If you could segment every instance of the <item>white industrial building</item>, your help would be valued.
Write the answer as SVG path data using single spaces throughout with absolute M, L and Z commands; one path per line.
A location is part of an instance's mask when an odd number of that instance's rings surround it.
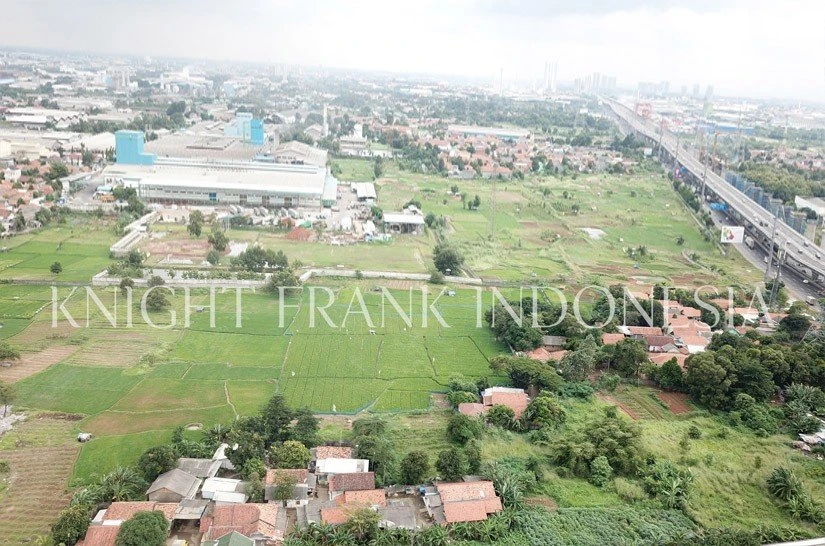
M 266 163 L 221 161 L 216 162 L 176 159 L 159 159 L 152 165 L 129 165 L 117 164 L 106 167 L 103 173 L 106 184 L 119 185 L 136 188 L 139 198 L 150 202 L 185 205 L 190 204 L 260 206 L 271 208 L 290 207 L 320 208 L 325 194 L 334 196 L 338 181 L 323 167 L 308 165 L 287 165 Z

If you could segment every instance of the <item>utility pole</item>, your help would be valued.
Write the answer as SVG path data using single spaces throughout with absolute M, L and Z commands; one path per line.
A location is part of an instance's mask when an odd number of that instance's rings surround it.
M 773 282 L 772 284 L 768 307 L 772 308 L 775 302 L 779 286 L 779 282 L 781 277 L 781 269 L 786 257 L 786 251 L 787 241 L 782 249 L 778 252 L 777 267 Z
M 772 262 L 775 243 L 776 230 L 778 217 L 778 212 L 774 209 L 774 219 L 772 229 L 770 250 L 768 254 L 768 262 L 766 268 L 763 282 L 767 283 L 769 276 L 770 269 Z

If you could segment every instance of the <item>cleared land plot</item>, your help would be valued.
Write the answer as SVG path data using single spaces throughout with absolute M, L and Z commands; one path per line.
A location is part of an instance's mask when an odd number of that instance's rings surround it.
M 148 378 L 141 381 L 116 403 L 110 409 L 114 411 L 125 411 L 148 412 L 152 411 L 211 407 L 226 404 L 223 381 L 201 381 Z
M 11 470 L 6 491 L 0 509 L 0 544 L 17 545 L 25 543 L 37 536 L 46 534 L 59 513 L 68 503 L 70 496 L 65 489 L 79 450 L 79 444 L 70 436 L 75 425 L 72 421 L 47 417 L 30 417 L 27 421 L 18 424 L 17 429 L 4 435 L 0 451 L 0 459 L 7 461 Z
M 15 361 L 10 368 L 0 368 L 0 380 L 13 383 L 25 378 L 36 374 L 72 355 L 79 348 L 69 345 L 56 345 L 35 353 L 24 353 L 21 357 L 19 361 Z

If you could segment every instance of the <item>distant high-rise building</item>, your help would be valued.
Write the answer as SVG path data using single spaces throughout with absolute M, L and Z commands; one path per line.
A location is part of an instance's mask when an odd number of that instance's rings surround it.
M 700 94 L 700 84 L 696 83 L 695 85 L 694 83 L 692 95 L 694 98 L 698 98 Z
M 712 99 L 713 95 L 714 89 L 712 85 L 708 85 L 706 88 L 705 97 L 705 101 L 708 102 Z
M 550 83 L 550 90 L 554 95 L 557 91 L 557 84 L 558 66 L 558 62 L 554 62 L 552 70 L 551 78 Z

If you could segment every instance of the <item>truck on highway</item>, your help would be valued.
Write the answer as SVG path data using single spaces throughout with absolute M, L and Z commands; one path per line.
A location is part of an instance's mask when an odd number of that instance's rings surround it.
M 748 248 L 753 249 L 755 244 L 754 240 L 751 236 L 747 236 L 744 238 L 744 242 Z
M 814 306 L 816 303 L 816 298 L 812 296 L 807 296 L 806 299 L 806 303 L 811 306 Z

